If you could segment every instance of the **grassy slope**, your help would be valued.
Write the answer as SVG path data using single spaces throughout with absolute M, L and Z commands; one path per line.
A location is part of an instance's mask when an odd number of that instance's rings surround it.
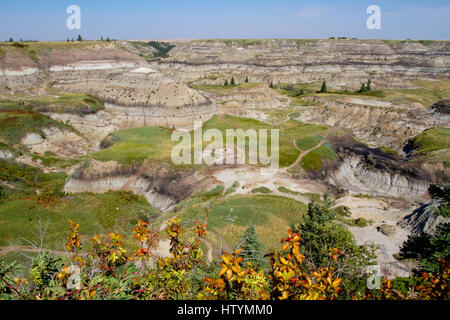
M 37 226 L 40 218 L 43 224 L 49 224 L 47 235 L 48 248 L 61 250 L 67 234 L 67 226 L 69 218 L 81 224 L 80 232 L 87 238 L 99 233 L 111 232 L 119 232 L 130 234 L 132 229 L 139 219 L 148 219 L 156 214 L 155 210 L 150 206 L 144 198 L 135 196 L 129 193 L 121 192 L 109 192 L 104 194 L 92 194 L 88 193 L 78 194 L 60 199 L 53 205 L 44 207 L 29 199 L 20 199 L 0 202 L 0 245 L 8 245 L 16 242 L 23 238 L 30 240 L 35 240 L 32 232 Z
M 71 113 L 80 115 L 97 112 L 104 109 L 104 103 L 98 98 L 90 94 L 61 92 L 55 89 L 48 89 L 47 91 L 52 95 L 46 96 L 41 96 L 38 98 L 28 101 L 27 105 L 37 111 L 44 112 L 50 112 Z
M 301 164 L 304 169 L 308 171 L 313 170 L 320 171 L 322 167 L 322 160 L 334 160 L 338 159 L 338 156 L 331 147 L 329 143 L 325 143 L 325 144 L 318 148 L 310 152 L 302 159 Z
M 264 251 L 276 247 L 280 239 L 292 223 L 297 223 L 301 220 L 307 209 L 306 205 L 295 200 L 283 197 L 271 195 L 258 195 L 256 196 L 234 196 L 223 201 L 213 207 L 209 213 L 208 218 L 208 228 L 221 236 L 228 245 L 232 247 L 236 245 L 250 223 L 255 224 L 257 233 L 260 240 L 264 247 Z
M 112 140 L 117 142 L 112 146 L 104 150 L 97 152 L 93 155 L 95 159 L 103 161 L 115 160 L 121 163 L 128 163 L 141 162 L 148 158 L 160 159 L 169 161 L 171 150 L 175 143 L 171 141 L 171 134 L 172 130 L 158 127 L 140 127 L 142 128 L 120 130 L 112 134 Z
M 137 220 L 141 218 L 151 219 L 157 213 L 143 197 L 139 197 L 127 192 L 110 192 L 98 195 L 87 193 L 68 196 L 61 192 L 67 176 L 63 173 L 43 173 L 40 169 L 8 161 L 0 160 L 0 207 L 0 246 L 9 245 L 9 242 L 17 242 L 20 237 L 30 240 L 34 237 L 31 231 L 37 226 L 40 218 L 44 224 L 49 222 L 48 238 L 50 249 L 60 249 L 66 235 L 67 220 L 72 219 L 82 224 L 81 231 L 84 235 L 91 236 L 98 232 L 114 231 L 119 232 L 130 232 Z M 38 195 L 35 191 L 40 190 Z
M 301 220 L 307 209 L 306 205 L 293 199 L 274 195 L 239 195 L 220 200 L 220 193 L 207 196 L 200 194 L 194 195 L 178 204 L 177 214 L 177 218 L 181 219 L 183 224 L 188 230 L 193 228 L 196 221 L 203 223 L 208 222 L 208 230 L 213 232 L 208 232 L 208 239 L 217 250 L 220 246 L 220 239 L 218 235 L 223 239 L 223 247 L 231 250 L 238 242 L 250 223 L 255 224 L 258 236 L 263 245 L 263 250 L 267 250 L 277 246 L 280 238 L 284 235 L 291 223 L 297 223 Z M 208 214 L 204 204 L 209 202 L 212 205 Z
M 97 159 L 103 161 L 114 160 L 124 163 L 140 162 L 149 157 L 167 161 L 170 161 L 170 155 L 172 148 L 177 143 L 171 141 L 171 134 L 172 130 L 158 127 L 147 127 L 145 128 L 129 129 L 116 131 L 112 136 L 113 141 L 117 141 L 114 145 L 93 155 Z M 278 127 L 280 130 L 280 166 L 287 166 L 291 164 L 296 160 L 300 153 L 294 146 L 293 141 L 299 138 L 321 134 L 325 134 L 327 128 L 323 126 L 304 124 L 298 121 L 291 120 Z M 275 128 L 267 124 L 257 120 L 228 115 L 216 116 L 203 124 L 203 132 L 209 129 L 219 129 L 223 134 L 225 146 L 226 129 L 241 129 L 245 130 L 250 129 L 270 129 Z M 270 138 L 269 141 L 269 151 L 270 149 Z
M 415 153 L 423 153 L 441 150 L 443 149 L 450 148 L 450 128 L 432 128 L 425 131 L 411 140 Z
M 33 111 L 7 110 L 0 110 L 0 139 L 6 143 L 12 145 L 20 143 L 27 133 L 35 133 L 44 136 L 43 128 L 55 127 L 64 130 L 72 130 L 71 128 L 42 114 Z

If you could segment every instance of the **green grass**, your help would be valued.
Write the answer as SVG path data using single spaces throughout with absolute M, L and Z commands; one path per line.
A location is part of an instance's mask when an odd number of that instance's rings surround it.
M 68 196 L 62 192 L 68 175 L 59 172 L 45 173 L 40 169 L 11 161 L 0 160 L 0 180 L 4 182 L 0 186 L 0 246 L 9 245 L 10 242 L 16 243 L 21 238 L 32 240 L 32 232 L 37 226 L 39 219 L 44 223 L 49 224 L 48 235 L 48 244 L 50 249 L 61 250 L 64 240 L 67 235 L 67 221 L 71 219 L 81 223 L 81 233 L 86 236 L 92 236 L 96 233 L 104 233 L 109 231 L 129 233 L 139 219 L 151 220 L 159 213 L 151 207 L 144 197 L 137 196 L 129 192 L 109 192 L 102 194 L 83 193 Z
M 263 245 L 264 251 L 278 246 L 279 240 L 285 235 L 290 224 L 301 221 L 307 209 L 306 205 L 293 199 L 272 195 L 267 195 L 245 196 L 241 195 L 231 197 L 219 203 L 212 208 L 208 216 L 208 228 L 221 236 L 229 247 L 233 247 L 237 243 L 249 224 L 251 223 L 255 224 L 257 234 Z
M 235 192 L 240 186 L 239 182 L 235 181 L 226 191 L 225 189 L 225 195 L 231 194 Z
M 46 96 L 42 96 L 38 98 L 29 100 L 27 103 L 27 107 L 39 112 L 71 113 L 73 114 L 84 115 L 97 112 L 104 109 L 104 103 L 98 98 L 91 94 L 75 93 L 66 93 L 60 92 L 54 89 L 46 89 L 52 95 Z
M 280 192 L 289 194 L 298 195 L 301 193 L 292 190 L 286 187 L 282 186 L 281 185 L 278 189 L 279 193 Z
M 321 136 L 307 136 L 309 137 L 300 138 L 296 140 L 296 146 L 303 150 L 308 150 L 314 147 L 320 143 L 323 139 L 323 137 Z
M 156 211 L 151 207 L 143 197 L 139 197 L 127 192 L 109 192 L 104 194 L 97 194 L 85 193 L 68 196 L 61 199 L 54 206 L 43 207 L 31 200 L 22 199 L 0 202 L 0 245 L 5 246 L 11 242 L 16 243 L 22 238 L 34 240 L 31 231 L 37 229 L 39 218 L 45 224 L 49 224 L 47 234 L 48 248 L 62 250 L 65 239 L 68 233 L 67 229 L 68 219 L 81 223 L 80 232 L 86 239 L 98 233 L 115 232 L 130 234 L 132 229 L 139 219 L 148 220 L 157 215 Z
M 40 62 L 39 61 L 38 57 L 37 56 L 35 51 L 34 50 L 30 50 L 29 52 L 28 50 L 28 55 L 31 60 L 36 63 Z
M 121 163 L 139 163 L 148 158 L 170 161 L 171 157 L 171 150 L 176 144 L 171 141 L 171 134 L 172 130 L 159 127 L 143 127 L 139 128 L 120 130 L 111 134 L 113 141 L 117 141 L 111 147 L 97 152 L 93 154 L 93 157 L 98 160 L 103 161 L 115 160 Z
M 0 185 L 0 200 L 9 200 L 20 199 L 24 197 L 36 196 L 36 190 L 40 190 L 41 194 L 59 194 L 65 184 L 66 174 L 53 172 L 51 173 L 43 173 L 40 169 L 23 164 L 19 164 L 12 161 L 0 160 L 0 180 L 7 183 L 7 185 Z
M 338 159 L 338 156 L 331 147 L 329 143 L 325 143 L 325 144 L 318 148 L 308 153 L 302 160 L 301 164 L 304 169 L 308 171 L 315 170 L 320 171 L 322 167 L 322 160 L 334 160 Z
M 158 127 L 144 127 L 135 129 L 118 130 L 111 135 L 111 139 L 115 143 L 108 148 L 97 152 L 93 154 L 94 158 L 101 161 L 115 160 L 121 163 L 139 163 L 148 158 L 171 162 L 171 152 L 176 143 L 171 141 L 172 130 Z M 222 132 L 224 147 L 226 144 L 226 129 L 253 129 L 257 131 L 260 129 L 273 129 L 277 128 L 280 130 L 279 139 L 280 167 L 291 165 L 296 160 L 300 153 L 293 144 L 295 139 L 307 136 L 316 135 L 327 132 L 327 127 L 309 124 L 305 124 L 298 121 L 292 120 L 283 123 L 281 127 L 275 127 L 263 122 L 257 120 L 228 115 L 216 115 L 203 124 L 203 132 L 209 129 L 217 129 Z M 271 135 L 269 130 L 268 135 L 268 147 L 269 153 L 271 148 Z M 209 142 L 204 142 L 204 147 L 208 146 Z M 248 138 L 246 142 L 248 148 Z M 193 144 L 193 135 L 191 141 Z
M 199 193 L 180 202 L 174 211 L 184 227 L 188 236 L 191 235 L 196 221 L 208 224 L 207 230 L 208 238 L 216 252 L 221 246 L 220 236 L 222 239 L 222 245 L 224 250 L 233 250 L 235 246 L 246 229 L 249 223 L 254 223 L 259 238 L 263 244 L 263 251 L 277 247 L 280 239 L 286 234 L 287 230 L 292 223 L 298 223 L 303 217 L 307 209 L 306 205 L 293 199 L 280 196 L 270 195 L 237 195 L 224 199 L 220 196 L 215 196 L 207 198 L 203 197 Z M 159 227 L 160 223 L 169 217 L 165 216 L 158 219 L 155 226 Z
M 33 161 L 38 160 L 40 160 L 43 165 L 47 167 L 50 167 L 64 169 L 68 167 L 72 166 L 80 162 L 80 160 L 78 159 L 63 159 L 51 154 L 46 153 L 45 155 L 41 155 L 35 154 L 32 155 L 32 159 Z
M 11 145 L 17 144 L 29 133 L 35 133 L 45 137 L 43 130 L 45 128 L 55 127 L 62 130 L 72 130 L 72 128 L 60 122 L 53 120 L 47 116 L 33 111 L 12 111 L 0 110 L 0 139 L 5 142 Z
M 253 193 L 261 193 L 265 194 L 272 193 L 272 192 L 269 188 L 265 187 L 258 187 L 260 188 L 256 188 L 251 191 Z
M 450 147 L 450 128 L 433 128 L 424 131 L 424 132 L 414 138 L 410 141 L 413 147 L 415 153 L 425 153 L 445 149 Z
M 353 196 L 355 196 L 355 197 L 363 199 L 374 199 L 374 196 L 366 194 L 358 194 Z
M 371 225 L 371 221 L 366 220 L 365 218 L 347 219 L 340 217 L 339 220 L 346 224 L 346 225 L 363 228 L 368 226 Z

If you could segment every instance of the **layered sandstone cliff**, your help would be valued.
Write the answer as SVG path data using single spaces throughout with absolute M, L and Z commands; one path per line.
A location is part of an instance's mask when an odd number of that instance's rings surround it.
M 330 85 L 344 89 L 358 89 L 369 77 L 377 87 L 411 87 L 410 81 L 420 78 L 429 78 L 448 77 L 450 62 L 449 49 L 450 45 L 448 41 L 423 42 L 341 39 L 339 40 L 257 40 L 253 41 L 237 40 L 206 40 L 178 42 L 171 52 L 169 58 L 155 64 L 158 68 L 182 81 L 193 81 L 211 75 L 228 77 L 232 74 L 241 83 L 247 76 L 253 81 L 281 83 L 294 83 L 327 80 Z M 223 81 L 219 78 L 210 83 Z

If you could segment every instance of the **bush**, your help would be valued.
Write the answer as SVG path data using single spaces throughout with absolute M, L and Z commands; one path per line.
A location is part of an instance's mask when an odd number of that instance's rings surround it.
M 256 188 L 252 190 L 252 193 L 261 193 L 265 194 L 272 193 L 272 191 L 266 187 L 258 187 L 260 188 Z

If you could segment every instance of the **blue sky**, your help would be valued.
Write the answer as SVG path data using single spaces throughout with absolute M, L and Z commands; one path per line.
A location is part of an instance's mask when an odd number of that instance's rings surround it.
M 62 40 L 73 38 L 80 34 L 87 39 L 97 39 L 102 36 L 120 39 L 174 39 L 207 38 L 326 38 L 334 36 L 387 39 L 450 39 L 450 0 L 349 0 L 345 1 L 327 0 L 306 1 L 298 0 L 163 0 L 68 0 L 0 0 L 0 40 L 15 39 L 52 40 Z M 368 30 L 366 26 L 367 14 L 367 6 L 377 4 L 381 9 L 382 30 Z M 67 15 L 66 8 L 73 3 L 81 8 L 81 30 L 67 30 L 66 25 Z

